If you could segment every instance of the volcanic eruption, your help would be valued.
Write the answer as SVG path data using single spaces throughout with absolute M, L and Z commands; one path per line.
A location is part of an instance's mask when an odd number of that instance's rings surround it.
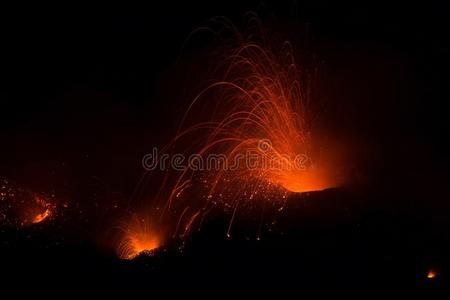
M 322 146 L 314 144 L 311 107 L 312 103 L 308 74 L 297 66 L 292 45 L 288 42 L 271 45 L 262 30 L 255 34 L 242 34 L 226 20 L 218 18 L 223 27 L 218 36 L 228 29 L 234 38 L 226 40 L 222 53 L 217 59 L 216 71 L 211 77 L 215 78 L 193 98 L 183 117 L 176 135 L 161 151 L 166 155 L 177 153 L 189 158 L 184 168 L 163 170 L 163 179 L 157 193 L 151 197 L 162 208 L 153 218 L 158 220 L 173 232 L 174 236 L 185 237 L 194 225 L 198 224 L 206 213 L 215 206 L 232 212 L 228 234 L 238 208 L 245 206 L 251 208 L 253 203 L 269 201 L 281 206 L 289 193 L 297 193 L 321 190 L 338 186 L 342 182 L 335 174 L 334 166 L 317 151 Z M 149 242 L 150 247 L 138 247 L 138 233 L 126 235 L 125 245 L 120 248 L 121 257 L 132 256 L 137 252 L 128 249 L 152 248 L 157 242 Z M 141 183 L 149 182 L 156 174 L 152 169 Z

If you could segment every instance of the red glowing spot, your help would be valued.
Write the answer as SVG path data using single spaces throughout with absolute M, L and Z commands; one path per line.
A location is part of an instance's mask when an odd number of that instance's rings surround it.
M 50 209 L 46 209 L 44 212 L 37 215 L 35 217 L 32 222 L 34 224 L 39 223 L 43 221 L 48 218 L 51 214 L 51 210 Z
M 301 193 L 306 192 L 319 191 L 338 186 L 338 182 L 329 177 L 324 170 L 304 170 L 306 171 L 285 172 L 281 175 L 279 179 L 275 179 L 274 183 L 279 185 L 291 192 Z
M 52 215 L 54 211 L 55 207 L 48 199 L 41 196 L 36 195 L 33 197 L 34 201 L 37 206 L 37 207 L 30 208 L 31 218 L 31 224 L 35 224 L 43 222 L 44 220 L 49 219 Z
M 437 272 L 434 270 L 429 270 L 427 274 L 427 278 L 429 279 L 433 279 L 437 276 Z

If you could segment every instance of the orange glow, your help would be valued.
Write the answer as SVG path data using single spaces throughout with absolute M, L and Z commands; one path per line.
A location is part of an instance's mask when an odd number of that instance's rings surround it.
M 8 204 L 0 207 L 0 213 L 3 217 L 4 223 L 9 226 L 20 228 L 43 222 L 44 220 L 48 220 L 55 214 L 56 208 L 55 199 L 54 195 L 50 196 L 36 193 L 6 179 L 0 179 L 0 201 Z
M 311 89 L 312 74 L 298 68 L 290 42 L 276 43 L 276 48 L 269 45 L 267 36 L 260 36 L 264 29 L 245 37 L 234 28 L 230 29 L 236 35 L 223 50 L 224 56 L 216 58 L 215 73 L 210 76 L 215 79 L 197 94 L 189 105 L 182 119 L 175 137 L 161 150 L 161 155 L 177 153 L 199 157 L 204 165 L 177 169 L 173 168 L 165 172 L 164 180 L 155 197 L 162 201 L 161 215 L 174 235 L 183 238 L 196 226 L 203 226 L 203 216 L 216 206 L 232 213 L 228 230 L 228 235 L 237 211 L 244 207 L 253 208 L 266 201 L 283 207 L 288 194 L 322 190 L 339 186 L 343 180 L 337 178 L 334 163 L 335 155 L 324 154 L 332 151 L 318 141 L 326 140 L 315 131 L 317 117 L 314 113 Z M 212 156 L 221 161 L 220 165 L 208 165 L 208 161 Z M 224 27 L 231 26 L 225 20 Z
M 39 223 L 43 221 L 51 215 L 51 211 L 50 209 L 46 209 L 44 212 L 37 215 L 35 217 L 32 222 L 34 224 Z
M 139 220 L 137 218 L 133 218 L 132 221 L 125 225 L 125 226 L 122 230 L 122 235 L 121 240 L 117 249 L 118 258 L 130 260 L 144 253 L 151 254 L 153 250 L 157 249 L 161 245 L 160 237 L 153 228 L 147 221 L 143 219 Z
M 42 222 L 45 220 L 49 219 L 52 215 L 54 211 L 55 207 L 48 199 L 43 197 L 43 196 L 38 195 L 34 195 L 33 197 L 34 201 L 34 205 L 29 207 L 29 215 L 28 219 L 29 218 L 27 222 L 33 224 L 37 224 Z
M 171 144 L 187 142 L 186 149 L 192 149 L 194 154 L 207 159 L 209 154 L 219 154 L 225 158 L 224 165 L 231 168 L 210 168 L 203 171 L 193 170 L 185 170 L 177 177 L 168 202 L 169 209 L 174 203 L 185 203 L 174 198 L 179 198 L 179 190 L 183 190 L 187 182 L 191 185 L 201 177 L 206 202 L 221 202 L 227 207 L 237 206 L 241 199 L 254 201 L 282 199 L 285 193 L 317 191 L 339 186 L 339 181 L 335 178 L 333 165 L 329 163 L 330 157 L 324 157 L 323 152 L 319 153 L 314 149 L 322 149 L 323 145 L 314 145 L 310 108 L 311 102 L 309 88 L 308 77 L 297 68 L 290 43 L 286 43 L 274 53 L 268 45 L 248 42 L 242 44 L 233 50 L 230 55 L 220 60 L 223 64 L 217 68 L 224 74 L 218 75 L 221 79 L 207 86 L 191 103 L 183 119 L 179 132 Z M 213 100 L 213 110 L 204 122 L 200 122 L 194 111 L 210 104 Z M 201 205 L 189 203 L 189 214 L 199 217 L 198 210 L 192 208 L 206 209 L 208 203 Z M 194 221 L 189 217 L 183 215 L 180 219 Z M 176 209 L 186 215 L 183 206 Z M 242 37 L 237 37 L 238 41 L 247 40 Z
M 214 111 L 206 122 L 193 121 L 194 125 L 184 129 L 182 124 L 179 135 L 173 140 L 177 141 L 184 138 L 195 140 L 195 131 L 202 131 L 199 141 L 193 146 L 196 155 L 206 157 L 210 154 L 220 154 L 226 156 L 226 166 L 234 165 L 234 170 L 209 170 L 212 177 L 211 189 L 207 195 L 220 194 L 225 183 L 229 189 L 231 181 L 236 185 L 240 180 L 239 189 L 243 184 L 256 180 L 263 183 L 277 186 L 291 192 L 301 192 L 316 191 L 338 186 L 338 180 L 332 176 L 333 168 L 321 161 L 328 158 L 313 151 L 318 148 L 313 142 L 310 107 L 311 103 L 308 82 L 304 78 L 308 78 L 297 68 L 289 42 L 285 43 L 277 55 L 269 47 L 255 43 L 244 43 L 233 51 L 231 55 L 220 60 L 224 62 L 222 79 L 208 86 L 193 100 L 183 119 L 187 124 L 191 112 L 202 105 L 204 101 L 211 101 L 210 96 L 215 98 Z M 188 180 L 200 172 L 187 171 L 182 174 L 174 191 Z M 256 157 L 256 165 L 249 167 L 252 162 L 247 161 L 234 164 L 245 155 Z M 257 184 L 259 190 L 262 184 Z M 247 193 L 254 194 L 251 190 Z
M 302 192 L 319 191 L 334 187 L 338 186 L 329 178 L 319 170 L 307 170 L 305 171 L 299 171 L 295 173 L 288 173 L 283 176 L 278 182 L 282 187 L 291 192 L 302 193 Z
M 428 279 L 432 279 L 436 277 L 437 275 L 437 273 L 433 270 L 429 270 L 428 274 L 427 272 L 427 277 Z

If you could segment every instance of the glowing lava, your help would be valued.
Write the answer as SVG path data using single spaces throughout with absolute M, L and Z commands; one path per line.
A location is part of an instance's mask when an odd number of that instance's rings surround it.
M 32 222 L 34 224 L 39 223 L 43 221 L 48 218 L 51 214 L 51 210 L 47 208 L 44 212 L 37 215 L 35 217 Z
M 132 221 L 125 225 L 125 227 L 121 229 L 122 231 L 122 236 L 121 240 L 117 249 L 117 253 L 120 259 L 132 259 L 144 253 L 149 254 L 154 250 L 160 247 L 161 241 L 159 236 L 156 232 L 153 227 L 150 223 L 143 219 L 139 219 L 138 220 L 136 216 Z
M 317 117 L 312 112 L 311 74 L 297 67 L 292 48 L 290 43 L 274 43 L 277 47 L 272 47 L 262 29 L 244 36 L 225 19 L 222 32 L 229 30 L 234 37 L 224 39 L 223 55 L 215 59 L 215 73 L 210 76 L 214 79 L 192 100 L 183 117 L 176 135 L 162 150 L 163 154 L 183 153 L 185 159 L 195 157 L 194 161 L 189 160 L 184 168 L 165 169 L 163 183 L 155 198 L 163 201 L 161 213 L 167 219 L 173 218 L 174 235 L 182 238 L 196 225 L 201 226 L 203 217 L 216 205 L 232 213 L 228 234 L 237 211 L 244 206 L 250 208 L 256 203 L 270 202 L 283 207 L 287 193 L 317 191 L 338 186 L 340 181 L 335 178 L 335 171 L 330 157 L 324 157 L 324 146 L 317 141 L 323 139 L 314 136 Z M 134 256 L 141 248 L 140 235 L 134 233 L 128 235 L 123 257 Z M 154 240 L 145 243 L 153 246 L 157 244 Z
M 434 279 L 437 275 L 437 273 L 433 270 L 429 270 L 429 272 L 427 274 L 427 278 L 430 279 Z
M 0 193 L 0 209 L 2 225 L 12 226 L 18 228 L 35 224 L 40 223 L 51 218 L 56 210 L 55 197 L 36 193 L 29 190 L 6 179 L 1 180 Z
M 30 216 L 31 224 L 35 224 L 43 222 L 44 220 L 49 219 L 52 215 L 55 208 L 55 206 L 42 196 L 34 195 L 34 201 L 37 206 L 32 209 L 30 207 L 30 213 L 29 211 Z
M 295 192 L 299 193 L 303 192 L 318 191 L 324 190 L 332 187 L 336 187 L 338 184 L 333 182 L 333 179 L 328 177 L 328 173 L 327 175 L 326 172 L 319 170 L 307 170 L 303 171 L 299 171 L 291 173 L 287 172 L 281 176 L 281 178 L 277 180 L 276 184 L 277 183 L 287 190 L 291 192 Z
M 332 165 L 323 163 L 327 159 L 320 150 L 323 145 L 316 145 L 313 136 L 313 127 L 312 102 L 310 88 L 310 74 L 301 71 L 297 66 L 290 43 L 286 42 L 282 44 L 275 50 L 266 43 L 266 37 L 261 37 L 262 42 L 241 42 L 250 40 L 236 32 L 236 45 L 231 46 L 226 56 L 220 58 L 215 77 L 220 79 L 210 84 L 195 97 L 184 116 L 179 132 L 172 143 L 186 141 L 185 149 L 191 149 L 193 154 L 201 158 L 206 163 L 211 155 L 220 155 L 223 161 L 221 166 L 206 166 L 201 170 L 189 168 L 181 173 L 173 190 L 178 192 L 188 181 L 192 183 L 199 178 L 207 178 L 205 195 L 212 201 L 224 201 L 231 205 L 240 197 L 251 194 L 251 199 L 255 199 L 254 195 L 266 193 L 267 189 L 281 189 L 280 193 L 317 191 L 338 186 L 340 182 L 335 178 Z M 195 115 L 205 107 L 211 107 L 209 114 Z M 177 193 L 172 192 L 169 205 L 173 204 L 174 197 Z M 207 116 L 202 123 L 198 119 Z

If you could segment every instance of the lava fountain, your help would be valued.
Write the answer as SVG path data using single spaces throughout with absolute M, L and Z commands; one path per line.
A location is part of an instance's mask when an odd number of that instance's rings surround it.
M 264 36 L 258 41 L 250 41 L 231 27 L 236 37 L 234 46 L 216 61 L 221 62 L 217 68 L 218 79 L 211 83 L 196 96 L 189 106 L 182 120 L 182 125 L 172 144 L 185 142 L 184 147 L 200 158 L 203 165 L 185 169 L 178 178 L 169 201 L 169 207 L 180 189 L 188 183 L 192 186 L 199 177 L 208 187 L 206 192 L 208 200 L 225 194 L 242 196 L 242 187 L 246 186 L 245 195 L 253 195 L 264 186 L 287 192 L 303 192 L 316 191 L 338 186 L 340 183 L 334 174 L 332 166 L 319 150 L 322 146 L 314 144 L 312 105 L 309 75 L 298 69 L 290 42 L 281 43 L 277 50 L 273 50 Z M 222 159 L 220 165 L 208 166 L 208 159 L 215 155 Z M 199 115 L 203 116 L 204 121 L 199 121 Z
M 168 154 L 182 153 L 190 158 L 184 168 L 165 170 L 163 183 L 155 198 L 166 202 L 161 211 L 166 220 L 176 216 L 177 221 L 173 229 L 176 235 L 183 237 L 193 228 L 194 224 L 202 222 L 202 217 L 214 206 L 220 206 L 232 212 L 230 228 L 238 208 L 266 201 L 282 203 L 288 193 L 317 191 L 338 186 L 341 181 L 335 176 L 331 158 L 324 157 L 313 131 L 314 119 L 312 112 L 311 74 L 298 68 L 290 42 L 271 44 L 261 29 L 255 34 L 243 35 L 226 20 L 222 20 L 223 28 L 217 32 L 218 37 L 228 30 L 234 38 L 227 39 L 221 56 L 215 59 L 216 68 L 211 81 L 194 97 L 183 116 L 176 135 L 161 152 Z
M 148 219 L 140 218 L 135 214 L 129 221 L 124 223 L 120 228 L 121 235 L 119 244 L 117 248 L 117 254 L 120 259 L 132 259 L 142 254 L 150 254 L 162 244 L 161 236 L 156 229 L 156 228 Z

